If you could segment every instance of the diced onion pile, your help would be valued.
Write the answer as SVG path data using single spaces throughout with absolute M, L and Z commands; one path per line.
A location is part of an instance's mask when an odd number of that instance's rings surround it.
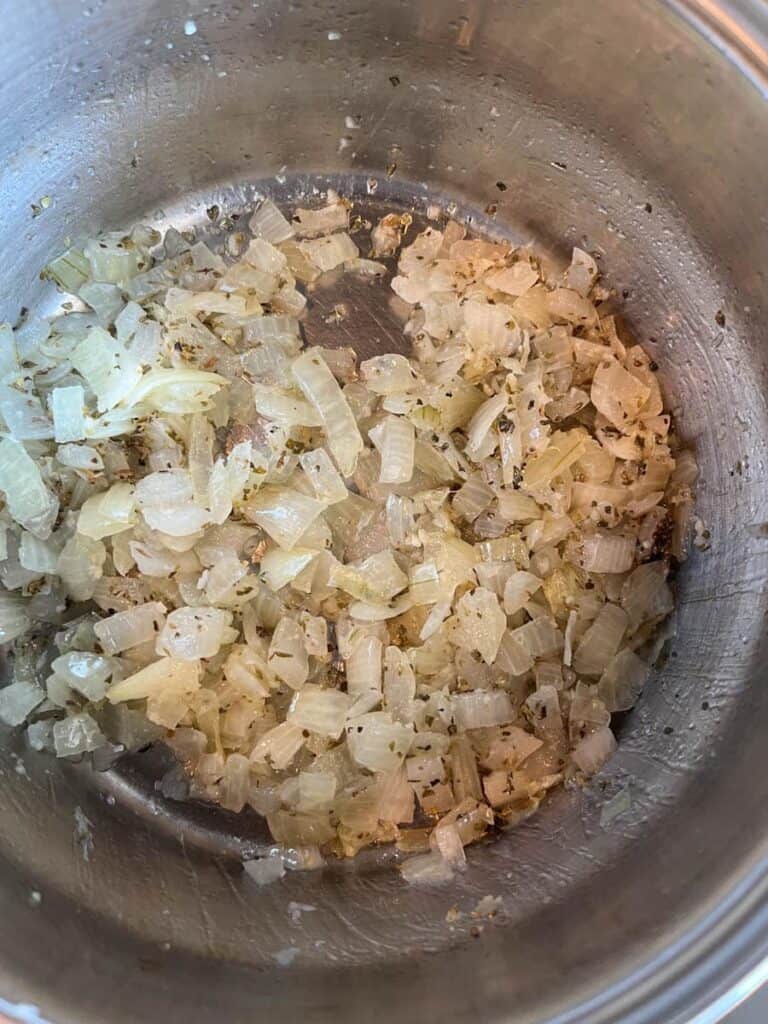
M 465 848 L 497 825 L 516 822 L 534 810 L 550 787 L 597 773 L 615 748 L 610 714 L 631 708 L 643 688 L 655 629 L 674 607 L 667 576 L 671 557 L 682 558 L 696 468 L 691 453 L 676 448 L 652 362 L 641 346 L 620 340 L 593 257 L 579 250 L 559 280 L 546 280 L 531 250 L 468 238 L 455 221 L 408 239 L 411 217 L 389 215 L 367 237 L 350 235 L 349 204 L 330 192 L 323 209 L 297 210 L 290 222 L 269 199 L 217 251 L 179 231 L 108 234 L 56 258 L 44 272 L 71 296 L 59 317 L 0 327 L 0 555 L 0 641 L 15 643 L 13 680 L 0 693 L 0 717 L 11 726 L 26 724 L 30 746 L 70 758 L 92 753 L 97 767 L 159 738 L 170 744 L 189 776 L 191 795 L 233 810 L 256 809 L 293 866 L 316 866 L 326 852 L 350 857 L 370 844 L 394 841 L 409 855 L 401 870 L 410 881 L 444 881 L 465 864 Z M 405 329 L 413 355 L 381 354 L 358 364 L 353 351 L 303 347 L 300 323 L 311 287 L 330 270 L 381 278 L 389 269 L 369 255 L 398 259 L 392 289 L 412 310 Z M 250 871 L 257 880 L 281 876 L 283 859 Z

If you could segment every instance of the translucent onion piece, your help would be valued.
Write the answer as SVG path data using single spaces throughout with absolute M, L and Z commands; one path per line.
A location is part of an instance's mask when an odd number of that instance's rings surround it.
M 116 483 L 106 491 L 87 499 L 80 511 L 77 527 L 79 533 L 96 541 L 123 532 L 136 524 L 138 518 L 136 513 L 133 486 L 126 483 Z
M 301 250 L 311 262 L 323 272 L 331 270 L 349 260 L 356 258 L 359 254 L 358 248 L 347 233 L 338 233 L 324 237 L 299 243 Z
M 75 756 L 98 749 L 106 743 L 106 739 L 100 730 L 98 724 L 92 716 L 84 712 L 73 715 L 55 723 L 53 727 L 53 738 L 56 755 L 60 757 Z
M 494 667 L 512 676 L 522 676 L 533 667 L 533 657 L 526 646 L 510 631 L 506 631 L 502 637 Z
M 293 218 L 293 224 L 297 235 L 307 238 L 311 238 L 331 232 L 347 229 L 349 224 L 349 209 L 347 204 L 341 201 L 337 201 L 319 209 L 297 209 Z
M 24 531 L 21 536 L 18 555 L 20 564 L 23 568 L 36 573 L 52 574 L 56 572 L 59 552 L 57 546 L 50 541 L 43 541 L 28 532 Z
M 563 645 L 563 637 L 554 621 L 546 616 L 542 616 L 510 632 L 512 638 L 523 646 L 528 653 L 534 658 L 547 657 L 559 653 Z
M 307 680 L 309 673 L 309 663 L 303 630 L 296 621 L 284 617 L 278 624 L 273 634 L 269 647 L 268 664 L 274 675 L 285 683 L 292 689 L 299 690 Z
M 451 753 L 450 760 L 454 794 L 457 800 L 461 801 L 467 798 L 482 799 L 482 789 L 474 751 L 469 740 L 466 736 L 456 736 L 451 743 Z
M 573 249 L 571 264 L 564 275 L 563 282 L 566 288 L 570 289 L 585 297 L 589 294 L 598 276 L 598 268 L 593 256 L 578 248 Z
M 619 712 L 631 709 L 637 701 L 645 684 L 650 670 L 648 664 L 640 658 L 630 649 L 624 647 L 608 663 L 599 681 L 598 692 L 609 712 Z
M 295 547 L 288 551 L 278 548 L 267 551 L 262 558 L 259 570 L 260 578 L 274 591 L 278 591 L 293 581 L 317 558 L 318 554 L 317 550 Z
M 605 530 L 598 530 L 584 538 L 581 562 L 582 567 L 590 572 L 605 573 L 622 573 L 628 571 L 634 563 L 636 543 L 635 538 L 628 534 L 616 533 Z
M 104 281 L 110 283 L 119 283 L 135 276 L 139 270 L 146 268 L 141 251 L 119 232 L 113 232 L 96 239 L 90 240 L 84 247 L 84 254 L 90 264 L 91 274 L 96 281 Z
M 422 885 L 435 885 L 444 884 L 454 879 L 454 873 L 449 863 L 443 858 L 439 852 L 431 852 L 426 854 L 414 856 L 402 862 L 400 866 L 400 871 L 405 881 L 411 884 Z
M 158 654 L 188 661 L 196 661 L 203 658 L 210 658 L 217 654 L 225 640 L 229 637 L 232 618 L 232 613 L 220 609 L 204 606 L 198 606 L 193 608 L 179 608 L 169 614 L 157 638 L 157 650 Z
M 617 360 L 611 359 L 602 362 L 595 372 L 592 383 L 590 397 L 597 410 L 601 413 L 620 431 L 626 431 L 634 421 L 645 404 L 650 394 L 650 389 L 621 366 Z
M 408 483 L 413 475 L 415 452 L 415 433 L 413 425 L 410 421 L 396 416 L 387 416 L 384 421 L 369 431 L 369 436 L 378 449 L 381 456 L 379 482 L 389 484 Z
M 395 646 L 389 644 L 384 653 L 383 698 L 385 707 L 394 720 L 406 723 L 411 722 L 413 717 L 412 703 L 415 697 L 416 687 L 414 671 L 405 653 Z
M 375 712 L 354 717 L 346 727 L 347 745 L 353 758 L 357 763 L 373 772 L 392 772 L 399 768 L 411 747 L 413 736 L 413 726 L 392 721 L 387 713 Z
M 249 227 L 253 235 L 273 244 L 278 244 L 292 238 L 295 233 L 293 227 L 271 200 L 267 198 L 262 201 L 249 221 Z
M 398 354 L 387 354 L 373 357 L 361 363 L 360 368 L 360 374 L 367 388 L 375 394 L 382 395 L 395 394 L 413 389 L 418 383 L 418 375 L 408 359 Z
M 76 601 L 87 601 L 93 596 L 96 584 L 103 574 L 103 568 L 107 554 L 106 549 L 102 542 L 78 534 L 65 544 L 59 556 L 56 570 L 69 596 Z
M 347 691 L 351 697 L 359 697 L 367 693 L 373 693 L 379 700 L 382 689 L 382 641 L 376 636 L 366 636 L 359 639 L 346 660 Z
M 532 490 L 548 485 L 554 477 L 561 476 L 580 457 L 584 444 L 584 435 L 579 431 L 574 430 L 566 432 L 557 432 L 552 435 L 549 446 L 542 451 L 534 454 L 528 462 L 523 475 L 523 487 Z
M 109 679 L 115 670 L 117 664 L 109 658 L 89 652 L 71 651 L 54 660 L 52 666 L 53 671 L 72 688 L 91 701 L 99 701 L 104 697 Z
M 508 615 L 512 615 L 524 608 L 532 596 L 541 587 L 542 581 L 532 573 L 524 571 L 518 571 L 509 576 L 504 586 L 504 609 Z
M 262 527 L 282 549 L 290 550 L 298 543 L 302 536 L 322 512 L 325 506 L 322 502 L 292 489 L 265 488 L 246 502 L 244 509 L 247 518 Z
M 311 485 L 317 499 L 325 505 L 330 505 L 346 499 L 349 493 L 343 479 L 334 466 L 326 452 L 321 448 L 300 455 L 300 463 Z
M 238 502 L 250 477 L 253 454 L 251 441 L 245 441 L 233 447 L 226 459 L 217 459 L 211 470 L 208 482 L 207 502 L 211 521 L 217 524 L 223 524 L 231 514 L 234 504 Z
M 508 396 L 503 393 L 490 398 L 480 406 L 473 416 L 468 426 L 467 431 L 468 442 L 466 451 L 471 458 L 478 455 L 485 440 L 494 422 L 506 409 L 508 402 Z
M 165 608 L 160 602 L 150 602 L 124 612 L 117 613 L 95 624 L 94 630 L 104 653 L 111 655 L 130 649 L 148 641 L 154 641 L 165 623 Z
M 93 328 L 75 349 L 70 357 L 73 366 L 85 379 L 97 400 L 98 408 L 100 412 L 110 409 L 128 396 L 137 385 L 141 375 L 140 367 L 121 343 L 102 328 Z
M 361 601 L 386 603 L 408 586 L 408 578 L 402 571 L 391 553 L 385 550 L 358 563 L 346 566 L 338 563 L 333 566 L 329 578 L 329 583 L 344 590 Z
M 91 272 L 91 265 L 81 250 L 73 247 L 69 249 L 49 263 L 44 270 L 45 276 L 53 280 L 63 291 L 73 294 L 86 282 Z
M 600 676 L 618 650 L 628 624 L 628 614 L 617 605 L 607 603 L 584 634 L 575 652 L 573 663 L 574 670 L 581 675 Z
M 293 374 L 306 397 L 316 408 L 322 419 L 331 453 L 343 477 L 348 478 L 353 474 L 360 453 L 364 447 L 362 437 L 349 405 L 333 375 L 321 357 L 312 350 L 308 350 L 293 363 Z
M 287 716 L 287 722 L 298 729 L 300 736 L 302 729 L 333 739 L 338 739 L 342 734 L 349 706 L 349 699 L 346 694 L 336 690 L 322 688 L 318 686 L 306 684 L 293 700 Z
M 44 484 L 37 465 L 20 443 L 10 438 L 4 438 L 0 443 L 0 488 L 5 494 L 7 510 L 12 518 L 31 533 L 43 540 L 49 537 L 59 511 L 59 502 Z
M 457 514 L 472 522 L 493 502 L 495 494 L 492 488 L 488 486 L 479 474 L 473 474 L 456 493 L 452 500 L 453 507 Z
M 595 325 L 598 319 L 596 311 L 592 303 L 578 292 L 567 288 L 559 288 L 547 294 L 546 299 L 547 308 L 550 314 L 557 319 L 579 326 L 590 327 Z
M 525 260 L 519 260 L 510 266 L 486 275 L 485 281 L 489 287 L 515 297 L 522 295 L 539 280 L 539 273 L 532 265 Z
M 153 369 L 143 375 L 128 397 L 132 406 L 140 404 L 150 411 L 157 411 L 165 413 L 192 413 L 207 410 L 210 400 L 226 382 L 224 378 L 214 373 L 188 368 L 176 369 Z
M 46 695 L 44 690 L 35 683 L 28 681 L 16 681 L 0 690 L 0 719 L 8 726 L 17 726 L 24 722 L 28 715 L 44 701 Z M 3 635 L 3 643 L 6 637 L 2 634 L 9 631 L 3 629 L 0 623 L 0 635 Z M 3 610 L 0 606 L 0 616 Z
M 478 690 L 468 693 L 455 694 L 453 698 L 453 713 L 457 730 L 461 733 L 470 730 L 507 724 L 515 718 L 515 712 L 509 694 L 499 690 L 490 691 Z
M 617 745 L 613 735 L 608 727 L 605 726 L 584 738 L 574 749 L 571 755 L 573 761 L 583 774 L 589 777 L 599 771 L 616 750 Z
M 54 423 L 54 435 L 57 443 L 73 442 L 83 440 L 86 434 L 84 407 L 84 390 L 80 385 L 70 387 L 54 388 L 51 397 L 51 405 Z
M 35 395 L 9 387 L 0 386 L 0 413 L 12 436 L 19 441 L 49 439 L 53 433 L 52 425 L 45 413 L 39 400 Z
M 106 695 L 111 704 L 173 694 L 191 694 L 199 688 L 199 662 L 164 657 L 122 680 L 113 684 L 108 690 Z
M 255 745 L 250 756 L 251 761 L 268 763 L 275 769 L 279 771 L 286 769 L 292 762 L 298 752 L 304 744 L 304 729 L 297 722 L 287 721 L 278 725 L 263 735 Z
M 498 599 L 492 592 L 481 586 L 461 598 L 456 606 L 457 628 L 457 637 L 462 647 L 479 652 L 486 664 L 491 664 L 495 661 L 507 623 L 505 615 L 499 604 Z
M 667 616 L 674 609 L 674 597 L 666 580 L 668 567 L 662 562 L 651 562 L 636 567 L 622 585 L 621 604 L 629 618 L 629 628 L 633 632 L 646 622 L 655 622 Z
M 253 389 L 255 406 L 260 415 L 268 419 L 273 420 L 287 427 L 302 426 L 313 427 L 322 426 L 323 421 L 314 406 L 294 393 L 293 395 L 286 391 L 278 391 L 273 387 L 268 387 L 264 385 L 254 384 Z

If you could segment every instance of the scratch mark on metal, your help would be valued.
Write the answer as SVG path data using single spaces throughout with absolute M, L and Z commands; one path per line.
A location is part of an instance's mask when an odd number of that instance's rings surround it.
M 189 856 L 184 837 L 180 834 L 179 839 L 183 856 L 188 869 L 190 881 L 195 893 L 197 905 L 200 912 L 202 931 L 204 935 L 206 948 L 209 954 L 215 956 L 215 951 L 212 939 L 211 923 L 206 909 L 197 871 Z

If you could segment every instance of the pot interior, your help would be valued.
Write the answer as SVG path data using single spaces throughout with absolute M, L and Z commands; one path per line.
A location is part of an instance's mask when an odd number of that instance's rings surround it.
M 621 723 L 619 752 L 588 788 L 557 792 L 531 820 L 469 852 L 470 869 L 447 888 L 407 888 L 382 849 L 259 889 L 243 876 L 239 861 L 268 840 L 259 818 L 165 800 L 154 786 L 168 762 L 150 750 L 101 775 L 33 753 L 9 733 L 0 754 L 0 902 L 7 922 L 0 935 L 0 1007 L 15 1016 L 28 1003 L 54 1024 L 260 1019 L 353 1020 L 365 1009 L 385 1021 L 433 1016 L 444 1021 L 681 1021 L 760 955 L 740 946 L 763 919 L 768 790 L 763 733 L 768 721 L 765 679 L 768 554 L 765 165 L 768 152 L 765 99 L 759 76 L 674 4 L 614 5 L 607 0 L 547 4 L 449 0 L 313 3 L 98 2 L 29 0 L 23 9 L 1 3 L 9 38 L 0 73 L 0 236 L 4 252 L 0 320 L 52 311 L 58 299 L 36 276 L 63 241 L 139 222 L 213 230 L 205 209 L 244 212 L 263 194 L 286 205 L 330 184 L 368 215 L 436 203 L 482 232 L 528 241 L 556 261 L 577 245 L 600 254 L 605 281 L 618 291 L 624 324 L 656 359 L 683 437 L 695 448 L 701 470 L 696 513 L 713 536 L 708 552 L 694 552 L 678 573 L 676 634 L 636 709 Z M 347 326 L 360 356 L 403 346 L 399 321 L 383 289 L 365 296 L 359 320 Z M 314 296 L 310 340 L 324 343 L 321 310 L 346 297 L 331 289 Z M 607 822 L 604 801 L 628 786 L 632 806 Z M 476 918 L 471 913 L 484 895 L 503 897 L 496 918 Z M 30 210 L 45 195 L 53 202 L 36 217 Z

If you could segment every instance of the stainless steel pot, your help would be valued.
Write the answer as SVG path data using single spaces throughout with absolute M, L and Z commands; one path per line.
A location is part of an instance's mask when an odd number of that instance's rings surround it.
M 679 622 L 670 657 L 622 728 L 620 753 L 588 790 L 559 793 L 533 820 L 472 854 L 470 870 L 451 889 L 408 889 L 380 853 L 258 889 L 241 876 L 239 856 L 264 838 L 257 821 L 164 801 L 153 789 L 154 754 L 100 776 L 33 756 L 14 735 L 3 745 L 0 796 L 0 1009 L 12 1016 L 70 1024 L 359 1020 L 586 1024 L 712 1021 L 765 976 L 768 951 L 768 816 L 766 634 L 768 561 L 766 195 L 768 156 L 768 16 L 764 3 L 720 0 L 377 0 L 206 0 L 1 0 L 4 34 L 0 71 L 0 232 L 3 256 L 0 320 L 52 302 L 36 272 L 65 238 L 147 217 L 159 223 L 203 223 L 208 205 L 242 209 L 259 189 L 287 197 L 314 171 L 364 197 L 369 176 L 382 181 L 379 199 L 414 201 L 440 194 L 479 214 L 493 203 L 496 229 L 539 240 L 554 252 L 578 242 L 602 253 L 609 280 L 623 294 L 626 322 L 657 356 L 685 434 L 695 444 L 703 471 L 697 512 L 713 535 L 711 551 L 694 554 L 679 576 Z M 632 807 L 610 824 L 600 817 L 604 798 L 629 785 Z M 503 909 L 492 922 L 468 914 L 484 894 L 503 896 Z

